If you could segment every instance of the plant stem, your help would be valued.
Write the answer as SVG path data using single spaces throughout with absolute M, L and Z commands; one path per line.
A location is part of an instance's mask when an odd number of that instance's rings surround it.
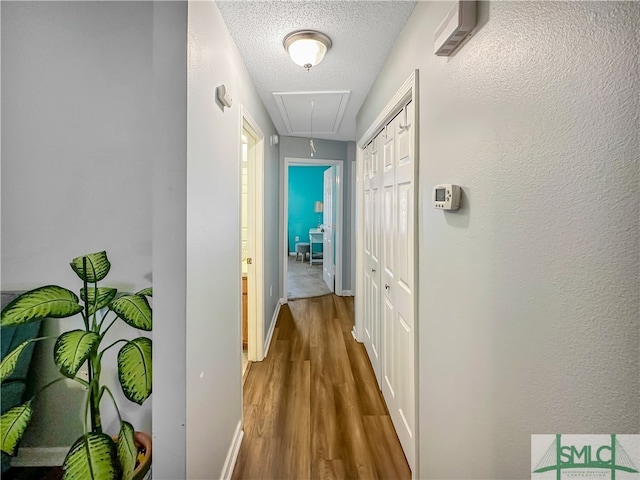
M 102 356 L 107 350 L 116 345 L 119 343 L 123 342 L 128 343 L 128 340 L 122 339 L 121 339 L 114 342 L 108 346 L 100 352 L 100 356 Z
M 117 321 L 118 317 L 115 317 L 111 323 L 108 326 L 101 334 L 102 338 L 104 338 L 104 337 L 108 331 L 113 325 L 116 321 Z M 101 324 L 102 326 L 102 323 Z
M 86 255 L 83 259 L 83 286 L 85 294 L 83 299 L 84 305 L 84 309 L 83 318 L 85 325 L 85 329 L 87 332 L 90 331 L 89 326 L 89 315 L 88 294 L 88 284 L 86 279 L 87 271 L 87 260 Z
M 84 387 L 88 390 L 90 386 L 90 384 L 86 381 L 82 379 L 77 377 L 72 377 L 74 378 L 69 378 L 69 380 L 72 380 L 78 383 Z
M 107 310 L 102 317 L 98 325 L 98 332 L 101 332 L 102 328 L 102 326 L 104 323 L 110 311 L 108 308 Z M 101 334 L 103 336 L 111 325 Z M 112 324 L 118 318 L 116 317 L 117 318 L 113 320 Z
M 101 370 L 101 365 L 100 363 L 101 355 L 93 354 L 90 358 L 90 363 L 91 367 L 89 371 L 93 371 L 93 377 L 90 382 L 91 386 L 89 393 L 90 399 L 91 417 L 92 431 L 98 433 L 102 433 L 101 417 L 100 412 L 100 394 L 99 381 Z
M 99 327 L 98 329 L 96 318 L 97 314 L 97 310 L 98 294 L 98 285 L 96 280 L 94 283 L 94 299 L 93 306 L 92 327 L 93 331 L 94 331 L 99 334 Z
M 88 391 L 85 403 L 84 422 L 84 428 L 85 434 L 88 430 L 87 425 L 87 412 L 90 408 L 91 402 L 91 391 L 92 387 L 90 384 L 89 389 L 89 391 Z
M 88 363 L 88 376 L 89 382 L 88 401 L 90 410 L 91 424 L 91 431 L 98 433 L 102 433 L 102 429 L 99 402 L 100 398 L 99 393 L 99 388 L 100 364 L 99 359 L 95 353 L 92 354 Z M 87 277 L 87 258 L 85 255 L 82 260 L 83 262 L 83 279 L 84 293 L 85 327 L 87 332 L 91 331 L 89 328 L 89 297 Z M 96 291 L 94 293 L 97 297 L 97 282 L 95 282 Z
M 111 398 L 119 419 L 119 422 L 122 423 L 122 418 L 116 401 L 112 393 L 108 387 L 107 386 L 103 386 L 101 390 L 100 398 L 101 396 L 102 398 L 102 394 L 106 391 L 109 395 Z

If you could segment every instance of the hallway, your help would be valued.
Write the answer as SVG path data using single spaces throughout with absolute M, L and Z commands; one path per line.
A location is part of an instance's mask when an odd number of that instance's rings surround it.
M 244 436 L 232 479 L 292 479 L 325 478 L 408 479 L 411 475 L 363 346 L 354 341 L 351 332 L 354 320 L 353 297 L 326 296 L 292 301 L 281 308 L 268 355 L 263 362 L 254 363 L 249 371 L 244 387 Z

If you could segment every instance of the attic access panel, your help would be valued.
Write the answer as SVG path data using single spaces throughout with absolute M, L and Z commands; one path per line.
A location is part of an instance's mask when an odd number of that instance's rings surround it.
M 319 92 L 274 92 L 273 95 L 288 134 L 295 136 L 325 135 L 338 133 L 349 99 L 350 91 L 321 91 Z M 311 132 L 311 107 L 313 101 L 313 132 Z

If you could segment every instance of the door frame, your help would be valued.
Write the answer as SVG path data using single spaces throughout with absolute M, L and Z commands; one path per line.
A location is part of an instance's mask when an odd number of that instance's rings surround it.
M 255 152 L 255 162 L 249 162 L 248 179 L 248 198 L 249 206 L 253 211 L 253 224 L 249 231 L 249 244 L 253 246 L 254 276 L 247 275 L 248 326 L 247 351 L 249 361 L 262 361 L 264 357 L 264 337 L 263 333 L 264 325 L 264 135 L 256 122 L 244 105 L 240 105 L 239 132 L 238 140 L 240 160 L 242 155 L 242 131 L 246 128 L 256 141 Z M 240 187 L 242 180 L 242 173 L 240 168 Z M 240 282 L 239 289 L 243 288 Z M 242 320 L 239 320 L 240 329 Z
M 419 72 L 416 68 L 382 110 L 373 123 L 357 141 L 356 168 L 356 204 L 355 208 L 357 220 L 356 245 L 356 267 L 354 308 L 355 314 L 354 336 L 358 342 L 363 343 L 364 335 L 364 249 L 364 148 L 402 109 L 408 101 L 412 101 L 414 105 L 414 117 L 408 120 L 414 125 L 414 200 L 416 207 L 414 211 L 414 228 L 415 264 L 419 265 L 419 258 L 418 239 L 421 226 L 419 221 L 422 201 L 422 197 L 426 193 L 420 192 L 419 183 L 419 164 L 420 160 L 419 149 L 420 132 L 419 125 L 419 97 L 418 93 L 419 77 Z M 419 394 L 420 390 L 419 377 L 419 330 L 420 326 L 418 304 L 418 296 L 416 292 L 413 299 L 414 324 L 413 328 L 414 336 L 413 340 L 414 346 L 413 370 L 414 376 L 414 414 L 415 422 L 414 429 L 415 433 L 414 442 L 414 464 L 412 468 L 412 477 L 417 478 L 420 471 L 419 460 L 419 440 L 420 436 L 419 427 Z M 419 292 L 419 268 L 414 269 L 414 291 Z
M 323 247 L 322 272 L 323 280 L 333 294 L 336 290 L 335 282 L 336 276 L 335 266 L 336 262 L 335 257 L 336 246 L 335 235 L 335 223 L 337 215 L 337 205 L 335 202 L 337 194 L 337 184 L 336 180 L 338 167 L 329 167 L 323 171 L 323 212 L 322 216 L 323 234 Z M 330 195 L 327 195 L 327 175 L 331 175 Z M 327 230 L 326 216 L 329 216 L 331 224 Z M 330 208 L 327 208 L 327 198 L 330 199 Z M 331 248 L 327 249 L 325 243 L 330 243 Z M 330 276 L 330 282 L 329 280 L 326 276 Z M 329 285 L 333 282 L 333 286 Z M 311 256 L 314 253 L 310 252 Z M 326 263 L 329 263 L 328 268 Z
M 335 235 L 335 294 L 341 296 L 343 295 L 342 283 L 343 267 L 342 262 L 343 254 L 342 256 L 344 229 L 343 221 L 344 217 L 343 207 L 344 185 L 343 187 L 344 171 L 344 160 L 338 160 L 320 159 L 312 158 L 284 157 L 284 166 L 281 178 L 281 198 L 283 198 L 281 210 L 281 218 L 283 219 L 281 232 L 283 241 L 283 248 L 284 254 L 282 260 L 282 281 L 283 303 L 288 301 L 287 279 L 289 251 L 288 246 L 288 170 L 289 166 L 336 166 L 336 170 L 337 198 L 333 200 L 336 202 L 336 215 L 335 224 L 338 231 Z

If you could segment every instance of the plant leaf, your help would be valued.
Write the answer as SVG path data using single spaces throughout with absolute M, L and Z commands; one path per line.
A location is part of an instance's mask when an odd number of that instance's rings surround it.
M 122 468 L 122 480 L 132 480 L 134 472 L 137 454 L 137 448 L 134 439 L 134 428 L 130 423 L 122 421 L 118 438 L 117 451 L 119 461 Z
M 97 311 L 107 306 L 115 297 L 118 289 L 106 287 L 99 287 L 97 290 L 97 304 L 95 304 L 96 300 L 96 289 L 92 287 L 87 288 L 89 308 L 89 315 L 93 315 Z M 82 288 L 80 292 L 80 297 L 84 302 L 86 298 L 84 288 Z
M 78 302 L 78 297 L 71 291 L 61 287 L 53 285 L 49 285 L 26 292 L 13 300 L 2 310 L 0 322 L 0 326 L 11 326 L 24 324 L 47 318 L 63 318 L 72 316 L 82 311 L 82 307 Z
M 54 347 L 54 361 L 64 375 L 71 378 L 75 377 L 78 370 L 89 357 L 100 341 L 100 336 L 94 332 L 87 332 L 83 330 L 74 330 L 61 334 L 58 338 Z
M 148 287 L 136 293 L 136 295 L 140 295 L 152 297 L 152 287 Z
M 22 437 L 31 418 L 33 411 L 30 400 L 24 404 L 10 409 L 4 413 L 0 418 L 1 450 L 9 455 L 14 456 L 18 444 Z
M 7 354 L 0 364 L 0 380 L 3 381 L 7 378 L 13 373 L 18 362 L 20 356 L 26 347 L 32 342 L 36 341 L 36 339 L 31 339 L 22 343 L 11 352 Z
M 124 345 L 120 350 L 118 354 L 118 374 L 120 383 L 124 394 L 131 401 L 141 405 L 150 395 L 152 391 L 152 344 L 151 340 L 145 337 L 139 337 Z
M 135 294 L 133 295 L 124 295 L 111 302 L 109 308 L 128 324 L 135 328 L 147 331 L 152 330 L 152 311 L 146 297 Z
M 107 257 L 106 251 L 99 252 L 85 255 L 73 259 L 70 265 L 76 274 L 82 279 L 90 283 L 94 283 L 101 280 L 107 276 L 111 265 Z M 84 267 L 83 260 L 86 257 L 86 272 Z
M 63 464 L 63 480 L 116 480 L 119 476 L 119 471 L 115 445 L 112 439 L 108 435 L 101 433 L 90 432 L 82 436 L 73 444 L 66 457 Z

